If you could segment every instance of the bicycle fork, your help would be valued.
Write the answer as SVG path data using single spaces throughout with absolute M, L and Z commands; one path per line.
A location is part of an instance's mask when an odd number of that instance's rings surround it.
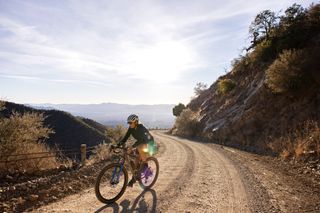
M 116 165 L 114 168 L 114 170 L 112 174 L 112 179 L 111 179 L 113 183 L 119 183 L 119 179 L 121 174 L 122 174 L 123 166 L 124 162 L 121 160 L 119 160 L 120 168 L 118 172 L 117 169 L 118 171 L 117 167 L 118 168 Z

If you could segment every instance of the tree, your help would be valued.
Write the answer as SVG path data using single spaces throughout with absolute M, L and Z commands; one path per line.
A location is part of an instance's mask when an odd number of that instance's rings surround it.
M 295 3 L 293 5 L 286 9 L 285 14 L 285 15 L 280 18 L 283 25 L 288 26 L 292 25 L 297 19 L 302 18 L 305 13 L 305 9 L 302 6 Z
M 186 109 L 186 106 L 184 104 L 180 103 L 174 107 L 173 110 L 173 115 L 177 117 L 180 116 L 181 112 L 185 109 Z
M 200 82 L 198 82 L 195 87 L 194 90 L 195 95 L 198 96 L 205 90 L 207 89 L 207 84 Z
M 252 45 L 247 49 L 247 51 L 252 48 L 256 46 L 261 40 L 270 38 L 270 33 L 272 29 L 276 26 L 276 22 L 278 18 L 275 14 L 275 13 L 269 10 L 265 10 L 257 14 L 257 15 L 254 20 L 251 24 L 249 28 L 249 33 L 250 33 L 253 40 L 251 41 Z

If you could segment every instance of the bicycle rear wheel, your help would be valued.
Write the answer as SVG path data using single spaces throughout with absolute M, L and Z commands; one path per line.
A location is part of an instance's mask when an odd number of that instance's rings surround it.
M 113 163 L 109 165 L 108 165 L 102 169 L 102 170 L 99 174 L 96 180 L 95 187 L 95 193 L 98 200 L 104 203 L 109 204 L 114 202 L 118 200 L 123 194 L 124 193 L 127 186 L 128 180 L 128 175 L 127 171 L 125 167 L 118 163 Z
M 140 169 L 139 172 L 140 177 L 139 179 L 139 183 L 142 189 L 150 189 L 156 182 L 158 177 L 159 171 L 159 165 L 158 160 L 154 157 L 148 157 L 145 162 L 147 164 L 142 164 Z M 145 166 L 146 165 L 148 166 Z

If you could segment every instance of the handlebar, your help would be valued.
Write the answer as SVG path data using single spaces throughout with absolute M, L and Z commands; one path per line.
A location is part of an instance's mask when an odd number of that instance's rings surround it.
M 127 153 L 128 147 L 121 146 L 117 145 L 111 145 L 110 148 L 110 153 L 112 151 L 116 154 L 118 154 L 122 151 L 119 150 L 118 152 L 117 149 L 121 149 L 123 151 L 127 154 L 129 153 Z M 130 156 L 134 156 L 135 155 L 129 154 Z M 135 153 L 135 152 L 136 151 L 132 152 Z
M 128 148 L 117 145 L 111 145 L 110 147 L 110 151 L 112 151 L 116 153 L 120 153 L 120 151 L 116 151 L 116 149 L 120 149 L 125 150 Z

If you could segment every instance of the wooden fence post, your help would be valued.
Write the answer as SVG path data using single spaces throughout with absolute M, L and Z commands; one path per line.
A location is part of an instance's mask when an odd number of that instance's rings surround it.
M 82 165 L 85 165 L 86 159 L 86 144 L 81 144 L 81 161 Z

